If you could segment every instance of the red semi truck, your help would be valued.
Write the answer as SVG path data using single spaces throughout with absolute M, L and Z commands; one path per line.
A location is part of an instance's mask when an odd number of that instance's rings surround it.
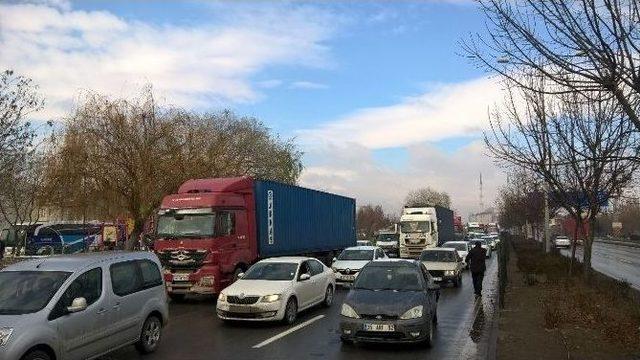
M 356 244 L 355 223 L 355 199 L 276 182 L 255 180 L 247 177 L 236 178 L 204 179 L 190 180 L 181 185 L 177 194 L 168 195 L 163 200 L 155 225 L 154 249 L 163 264 L 168 293 L 172 299 L 179 300 L 188 294 L 216 294 L 235 280 L 238 275 L 259 259 L 272 256 L 307 255 L 329 260 L 343 249 Z

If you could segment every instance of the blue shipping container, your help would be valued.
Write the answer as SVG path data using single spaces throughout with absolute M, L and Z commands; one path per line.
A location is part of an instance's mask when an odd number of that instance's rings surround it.
M 258 247 L 260 257 L 280 256 L 333 251 L 356 245 L 355 199 L 310 189 L 269 181 L 263 181 L 255 180 L 255 189 Z

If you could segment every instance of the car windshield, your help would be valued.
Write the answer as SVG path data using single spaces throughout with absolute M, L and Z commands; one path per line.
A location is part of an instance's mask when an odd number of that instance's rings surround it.
M 364 261 L 373 260 L 374 250 L 345 250 L 339 255 L 338 260 Z
M 295 276 L 298 265 L 297 263 L 261 262 L 263 263 L 258 263 L 249 268 L 242 278 L 242 280 L 263 280 L 282 281 L 293 280 Z
M 434 262 L 456 262 L 456 257 L 455 252 L 451 251 L 444 251 L 431 250 L 427 251 L 423 251 L 420 258 L 421 261 Z
M 39 311 L 45 307 L 71 273 L 70 272 L 48 271 L 2 271 L 0 274 L 0 315 L 17 315 L 31 313 Z
M 401 232 L 406 233 L 414 233 L 418 232 L 425 233 L 430 231 L 430 223 L 427 221 L 404 221 L 400 223 L 401 228 Z
M 359 274 L 354 284 L 354 288 L 359 289 L 364 289 L 376 291 L 383 290 L 408 291 L 418 291 L 423 289 L 419 278 L 421 275 L 416 268 L 405 266 L 367 266 Z
M 444 248 L 451 248 L 455 249 L 459 251 L 468 251 L 468 248 L 466 243 L 446 243 L 441 246 Z
M 215 214 L 211 213 L 207 214 L 167 214 L 159 216 L 157 226 L 157 235 L 161 237 L 205 237 L 214 235 L 214 226 Z

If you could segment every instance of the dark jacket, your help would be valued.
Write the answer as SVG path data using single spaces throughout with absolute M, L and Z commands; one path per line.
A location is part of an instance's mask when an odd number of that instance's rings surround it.
M 466 261 L 469 266 L 470 271 L 473 273 L 485 272 L 486 268 L 485 264 L 486 254 L 486 250 L 483 248 L 474 246 L 468 253 L 466 257 Z

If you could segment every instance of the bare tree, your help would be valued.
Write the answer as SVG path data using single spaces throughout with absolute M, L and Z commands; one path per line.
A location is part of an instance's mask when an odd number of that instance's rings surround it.
M 365 237 L 363 238 L 368 239 L 373 237 L 377 231 L 388 227 L 392 224 L 394 219 L 391 215 L 385 213 L 381 205 L 374 206 L 369 204 L 359 207 L 356 214 L 358 234 Z
M 540 179 L 528 172 L 521 169 L 516 169 L 508 173 L 506 184 L 499 191 L 499 195 L 497 201 L 497 207 L 499 211 L 499 222 L 502 227 L 507 228 L 515 228 L 520 230 L 530 224 L 538 234 L 543 224 L 544 217 L 543 186 Z M 554 213 L 555 209 L 550 211 Z
M 554 199 L 575 218 L 579 228 L 584 215 L 590 226 L 589 236 L 584 245 L 585 274 L 589 278 L 591 267 L 591 252 L 596 219 L 606 198 L 615 197 L 623 187 L 629 183 L 639 164 L 632 159 L 637 155 L 639 140 L 632 124 L 617 102 L 605 94 L 597 101 L 582 101 L 579 94 L 547 95 L 544 89 L 544 81 L 537 78 L 530 78 L 526 88 L 509 89 L 506 105 L 493 111 L 491 118 L 491 130 L 485 133 L 485 142 L 492 155 L 504 164 L 521 168 L 534 174 L 546 183 Z M 528 89 L 536 86 L 540 89 L 536 91 Z
M 69 117 L 65 128 L 48 160 L 48 189 L 52 193 L 51 200 L 76 216 L 104 218 L 124 217 L 133 219 L 134 228 L 126 248 L 132 248 L 142 230 L 145 222 L 158 207 L 163 196 L 176 191 L 180 184 L 190 178 L 237 176 L 248 175 L 266 179 L 295 183 L 301 171 L 301 154 L 290 140 L 282 141 L 258 121 L 252 118 L 241 118 L 230 112 L 200 115 L 176 108 L 163 108 L 157 105 L 150 86 L 136 99 L 111 99 L 95 93 L 87 93 L 77 108 Z
M 409 207 L 430 206 L 438 205 L 447 208 L 451 208 L 451 202 L 449 194 L 445 192 L 440 192 L 436 190 L 429 187 L 425 187 L 411 191 L 405 198 L 404 205 Z
M 632 0 L 478 0 L 487 18 L 488 35 L 475 35 L 463 41 L 462 46 L 468 57 L 473 59 L 480 66 L 499 73 L 519 85 L 533 91 L 544 91 L 548 93 L 578 93 L 589 99 L 613 98 L 626 115 L 625 119 L 632 122 L 636 130 L 640 130 L 640 2 Z M 559 86 L 540 88 L 530 86 L 527 81 L 528 75 L 541 76 Z

